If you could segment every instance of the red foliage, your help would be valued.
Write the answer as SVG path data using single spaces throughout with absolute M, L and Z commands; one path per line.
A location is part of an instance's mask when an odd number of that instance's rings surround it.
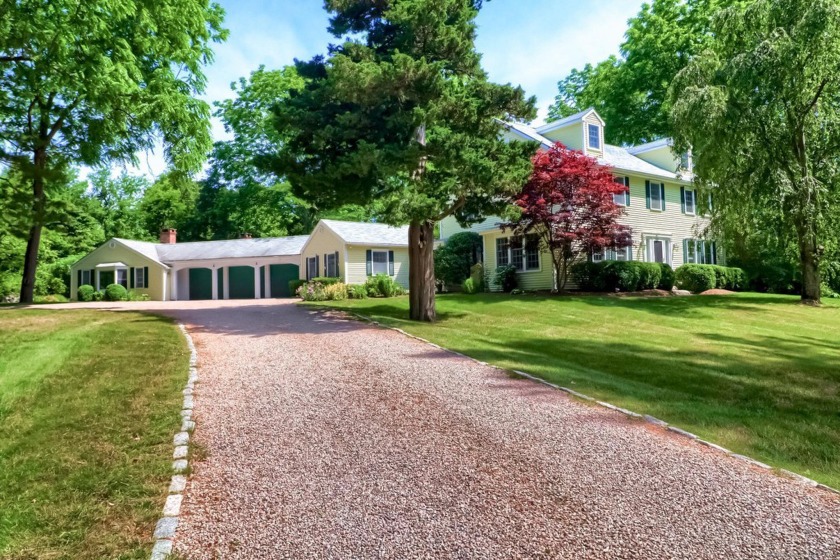
M 552 253 L 558 275 L 558 288 L 562 289 L 565 280 L 567 265 L 584 255 L 608 248 L 620 249 L 632 245 L 631 229 L 617 221 L 625 212 L 624 207 L 615 204 L 613 196 L 625 193 L 628 189 L 622 184 L 616 182 L 610 167 L 599 164 L 597 160 L 579 151 L 571 150 L 559 142 L 548 150 L 538 152 L 533 159 L 534 169 L 530 179 L 513 202 L 522 209 L 521 217 L 517 222 L 504 225 L 519 234 L 538 234 L 542 242 Z

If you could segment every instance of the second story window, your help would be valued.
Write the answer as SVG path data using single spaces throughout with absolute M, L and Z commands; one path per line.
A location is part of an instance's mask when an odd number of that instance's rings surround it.
M 696 191 L 693 190 L 683 189 L 684 209 L 684 213 L 692 215 L 696 213 Z
M 614 203 L 619 206 L 630 206 L 630 196 L 629 192 L 630 184 L 630 177 L 617 177 L 613 180 L 617 183 L 625 187 L 627 189 L 623 192 L 614 194 L 613 197 Z
M 587 124 L 588 134 L 588 146 L 590 149 L 601 150 L 600 126 L 593 124 Z
M 663 183 L 646 182 L 648 208 L 652 210 L 661 211 L 665 211 L 665 189 Z

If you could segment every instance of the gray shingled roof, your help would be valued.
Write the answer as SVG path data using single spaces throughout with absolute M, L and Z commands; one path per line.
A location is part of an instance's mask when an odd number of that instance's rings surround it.
M 388 246 L 408 247 L 408 226 L 396 227 L 385 224 L 350 222 L 331 220 L 320 220 L 323 224 L 331 230 L 348 244 L 353 245 Z
M 175 262 L 201 260 L 213 260 L 231 258 L 260 258 L 276 256 L 291 256 L 300 254 L 302 247 L 310 236 L 293 236 L 277 238 L 261 238 L 164 244 L 122 239 L 116 239 L 122 244 L 154 261 L 167 264 Z

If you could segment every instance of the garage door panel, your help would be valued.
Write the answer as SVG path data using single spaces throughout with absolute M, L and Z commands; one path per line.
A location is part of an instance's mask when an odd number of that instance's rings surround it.
M 285 298 L 294 296 L 290 293 L 289 283 L 292 280 L 297 280 L 299 277 L 299 266 L 292 264 L 282 264 L 278 265 L 270 265 L 270 271 L 271 293 L 272 298 Z
M 205 268 L 191 268 L 189 271 L 189 300 L 208 300 L 212 299 L 212 278 L 213 270 Z
M 255 299 L 255 269 L 250 266 L 240 266 L 238 267 L 230 267 L 228 275 L 229 286 L 228 291 L 230 299 Z

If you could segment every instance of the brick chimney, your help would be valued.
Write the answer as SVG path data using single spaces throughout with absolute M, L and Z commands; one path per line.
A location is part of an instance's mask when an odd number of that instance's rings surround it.
M 177 230 L 172 228 L 166 228 L 161 230 L 160 235 L 160 244 L 175 244 L 177 237 Z

